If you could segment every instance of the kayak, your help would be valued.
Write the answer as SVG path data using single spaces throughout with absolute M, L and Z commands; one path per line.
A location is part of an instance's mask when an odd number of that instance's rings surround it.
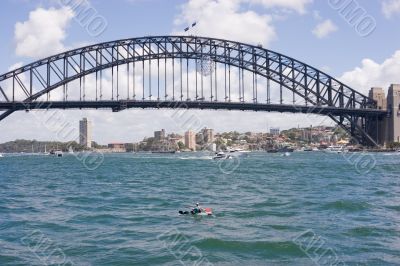
M 210 208 L 204 208 L 202 212 L 198 213 L 194 213 L 193 211 L 179 211 L 179 214 L 186 215 L 190 215 L 188 214 L 199 216 L 209 216 L 213 215 L 212 213 L 212 209 Z

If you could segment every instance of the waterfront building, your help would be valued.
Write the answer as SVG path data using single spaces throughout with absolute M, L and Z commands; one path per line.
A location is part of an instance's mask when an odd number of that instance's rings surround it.
M 160 131 L 155 131 L 154 134 L 154 138 L 156 141 L 160 141 L 165 139 L 165 130 L 163 129 Z
M 280 135 L 280 128 L 270 128 L 270 134 L 274 136 L 276 136 Z
M 186 148 L 191 149 L 189 150 L 195 151 L 196 149 L 196 133 L 190 130 L 186 132 L 185 133 L 185 144 Z
M 79 144 L 87 148 L 91 148 L 92 146 L 92 123 L 86 118 L 82 118 L 84 119 L 79 122 Z
M 112 144 L 108 144 L 108 149 L 112 152 L 119 153 L 126 152 L 126 145 L 123 143 L 110 143 Z
M 214 136 L 215 138 L 214 131 L 213 129 L 205 128 L 202 131 L 202 132 L 205 144 L 206 143 L 213 143 L 214 141 Z

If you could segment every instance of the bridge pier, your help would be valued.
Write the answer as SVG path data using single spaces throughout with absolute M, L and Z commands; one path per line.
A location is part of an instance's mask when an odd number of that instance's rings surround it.
M 369 97 L 373 99 L 377 102 L 377 109 L 384 110 L 388 111 L 388 116 L 384 117 L 370 116 L 367 120 L 367 132 L 379 145 L 384 146 L 390 143 L 396 142 L 400 142 L 400 114 L 399 110 L 400 102 L 400 84 L 392 84 L 389 88 L 387 97 L 385 96 L 385 92 L 383 88 L 376 87 L 372 88 L 369 93 Z
M 393 84 L 389 87 L 387 101 L 387 106 L 389 113 L 388 121 L 387 126 L 387 141 L 388 143 L 395 142 L 400 142 L 400 114 L 399 110 L 400 102 L 400 84 Z
M 374 139 L 377 144 L 384 146 L 387 138 L 386 134 L 387 130 L 387 121 L 386 117 L 371 116 L 366 119 L 367 121 L 367 131 L 370 136 Z M 383 88 L 377 87 L 372 87 L 369 93 L 369 97 L 373 99 L 377 102 L 377 108 L 381 110 L 387 110 L 387 102 L 385 94 Z

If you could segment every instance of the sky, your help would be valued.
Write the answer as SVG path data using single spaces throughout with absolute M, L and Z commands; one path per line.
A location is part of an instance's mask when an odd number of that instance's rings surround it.
M 194 30 L 195 35 L 222 38 L 252 44 L 261 44 L 266 48 L 290 56 L 324 71 L 364 94 L 368 93 L 369 88 L 376 86 L 386 88 L 393 83 L 400 83 L 400 0 L 319 0 L 126 0 L 103 1 L 93 0 L 85 2 L 95 13 L 100 25 L 97 31 L 90 28 L 76 8 L 77 0 L 3 0 L 0 12 L 0 74 L 53 54 L 90 44 L 126 38 L 159 35 L 179 34 L 194 21 L 198 22 Z M 65 141 L 78 138 L 78 121 L 84 116 L 93 122 L 93 139 L 100 143 L 139 141 L 159 129 L 164 128 L 169 132 L 183 133 L 187 126 L 176 120 L 175 110 L 138 110 L 132 109 L 117 113 L 106 110 L 72 110 L 17 112 L 0 122 L 0 142 L 21 139 L 54 140 Z M 294 114 L 192 110 L 185 115 L 196 117 L 200 124 L 214 129 L 219 132 L 235 130 L 240 131 L 268 132 L 270 127 L 288 128 L 332 123 L 323 117 Z M 362 13 L 357 20 L 348 11 L 354 7 Z M 65 128 L 72 132 L 66 135 Z

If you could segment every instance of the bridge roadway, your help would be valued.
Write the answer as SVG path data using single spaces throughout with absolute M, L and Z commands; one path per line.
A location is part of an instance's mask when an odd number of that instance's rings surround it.
M 149 108 L 158 109 L 165 108 L 174 109 L 178 108 L 183 109 L 199 109 L 222 110 L 260 111 L 273 112 L 286 112 L 325 115 L 335 116 L 350 115 L 354 115 L 360 117 L 383 117 L 387 115 L 387 111 L 377 109 L 343 108 L 324 106 L 305 106 L 289 104 L 274 104 L 252 103 L 230 102 L 191 101 L 181 101 L 131 100 L 110 100 L 104 101 L 41 101 L 28 103 L 23 101 L 19 102 L 0 102 L 0 110 L 8 111 L 11 110 L 15 111 L 22 110 L 45 109 L 111 109 L 115 112 L 133 108 Z

